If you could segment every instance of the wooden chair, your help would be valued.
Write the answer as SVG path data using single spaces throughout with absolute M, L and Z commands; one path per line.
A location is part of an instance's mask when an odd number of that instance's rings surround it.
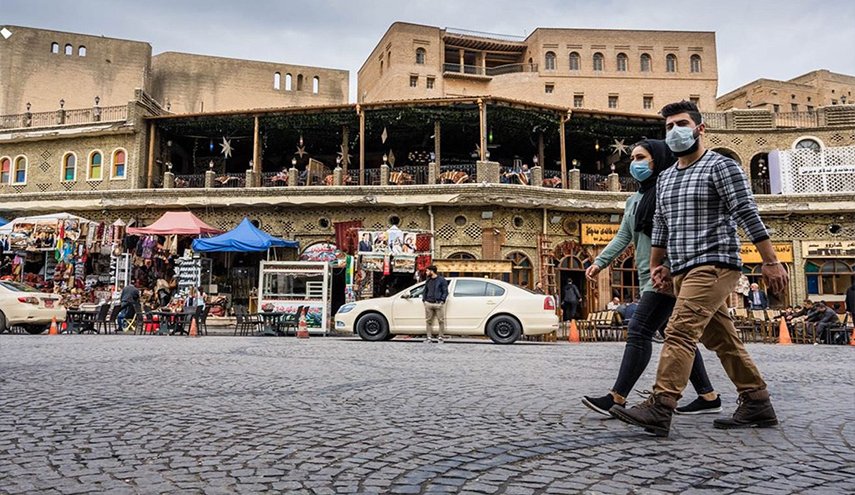
M 465 172 L 459 171 L 448 171 L 440 174 L 439 179 L 441 184 L 460 184 L 464 183 L 469 182 L 469 176 Z

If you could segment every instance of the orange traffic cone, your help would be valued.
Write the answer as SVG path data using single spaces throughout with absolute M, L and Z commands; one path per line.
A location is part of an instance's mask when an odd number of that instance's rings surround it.
M 785 319 L 780 317 L 779 334 L 779 345 L 791 345 L 792 342 Z
M 54 316 L 51 323 L 49 330 L 49 335 L 57 335 L 59 334 L 58 329 L 56 317 Z
M 198 331 L 196 318 L 191 318 L 191 322 L 189 332 L 189 337 L 198 337 Z
M 568 342 L 573 343 L 580 343 L 580 337 L 578 329 L 576 324 L 575 319 L 571 319 L 569 325 Z
M 309 339 L 309 334 L 307 326 L 306 317 L 306 309 L 301 313 L 298 324 L 298 329 L 296 334 L 297 338 L 305 339 Z

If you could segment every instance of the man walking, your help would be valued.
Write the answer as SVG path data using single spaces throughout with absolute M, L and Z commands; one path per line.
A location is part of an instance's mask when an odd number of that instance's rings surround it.
M 445 304 L 448 294 L 448 284 L 446 280 L 438 274 L 435 265 L 430 265 L 426 269 L 427 280 L 425 284 L 425 289 L 422 294 L 422 297 L 425 308 L 426 326 L 426 338 L 425 342 L 436 342 L 443 343 L 445 338 Z M 439 330 L 438 339 L 433 339 L 433 321 L 437 319 Z
M 578 306 L 582 299 L 580 291 L 574 284 L 572 279 L 568 278 L 564 288 L 562 301 L 563 317 L 563 321 L 568 321 L 575 318 Z
M 660 436 L 668 436 L 674 410 L 688 381 L 698 340 L 717 354 L 726 372 L 740 394 L 737 408 L 731 418 L 714 420 L 714 426 L 720 429 L 774 426 L 778 423 L 766 386 L 758 370 L 739 339 L 725 303 L 742 275 L 736 224 L 741 226 L 762 257 L 762 275 L 771 293 L 781 293 L 788 284 L 788 273 L 778 261 L 741 166 L 731 159 L 705 149 L 702 140 L 704 125 L 697 105 L 684 101 L 665 106 L 660 113 L 666 118 L 666 143 L 678 158 L 677 165 L 663 172 L 658 181 L 650 266 L 655 287 L 665 289 L 673 280 L 677 301 L 668 323 L 653 393 L 646 402 L 628 409 L 616 405 L 610 411 L 614 417 Z M 671 264 L 670 272 L 662 263 L 666 250 Z

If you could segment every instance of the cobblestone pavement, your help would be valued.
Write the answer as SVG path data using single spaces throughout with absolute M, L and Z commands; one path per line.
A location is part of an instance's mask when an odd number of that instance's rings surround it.
M 676 418 L 670 439 L 656 439 L 590 412 L 579 402 L 582 394 L 603 393 L 612 384 L 623 344 L 522 344 L 507 346 L 459 341 L 429 345 L 416 340 L 369 343 L 348 339 L 130 337 L 126 336 L 5 336 L 0 336 L 0 493 L 323 493 L 688 493 L 855 493 L 855 347 L 749 345 L 769 384 L 782 425 L 775 429 L 731 431 L 713 430 L 712 415 Z M 712 377 L 730 413 L 735 405 L 735 392 L 712 354 L 704 350 Z M 651 385 L 655 362 L 638 385 Z

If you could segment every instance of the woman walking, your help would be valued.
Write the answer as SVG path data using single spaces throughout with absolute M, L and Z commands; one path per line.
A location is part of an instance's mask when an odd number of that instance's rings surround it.
M 617 379 L 608 394 L 600 397 L 585 396 L 581 402 L 596 412 L 607 415 L 612 406 L 625 404 L 626 398 L 647 366 L 651 356 L 653 335 L 666 325 L 675 304 L 675 298 L 671 293 L 657 292 L 652 285 L 649 266 L 651 246 L 651 238 L 656 201 L 656 181 L 659 174 L 676 162 L 664 141 L 647 139 L 637 144 L 632 151 L 631 176 L 640 183 L 639 191 L 627 200 L 623 219 L 618 232 L 614 238 L 586 271 L 587 278 L 593 280 L 601 270 L 610 264 L 632 243 L 635 247 L 635 260 L 642 294 L 638 306 L 628 324 L 628 337 Z M 686 406 L 676 408 L 677 414 L 697 414 L 721 412 L 721 400 L 709 381 L 700 352 L 696 349 L 691 376 L 691 381 L 699 397 Z

